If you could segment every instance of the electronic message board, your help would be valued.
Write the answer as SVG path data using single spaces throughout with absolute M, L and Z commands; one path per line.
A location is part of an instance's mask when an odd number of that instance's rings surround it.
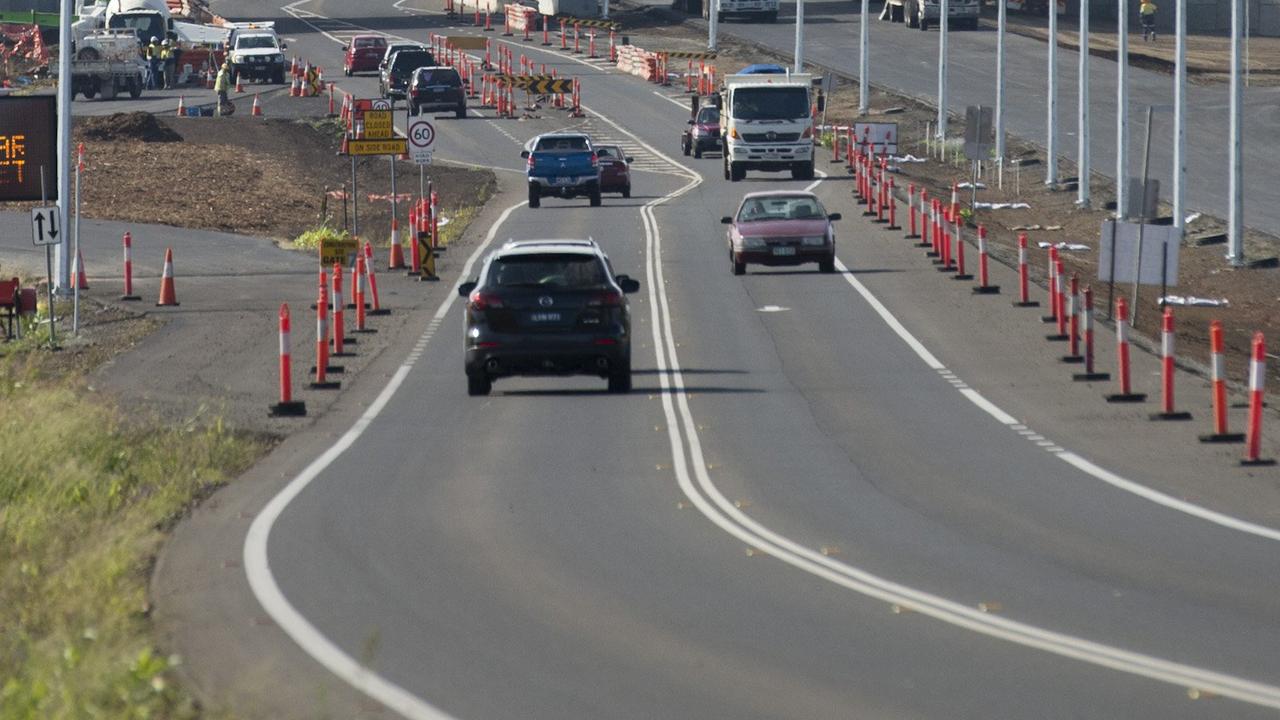
M 44 199 L 50 202 L 57 200 L 57 126 L 56 97 L 51 96 L 0 97 L 0 201 L 38 201 L 42 199 L 40 167 L 44 166 Z

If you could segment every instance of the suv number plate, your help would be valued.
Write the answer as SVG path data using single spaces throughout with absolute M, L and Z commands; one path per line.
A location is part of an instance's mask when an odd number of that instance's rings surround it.
M 559 322 L 561 319 L 561 313 L 557 312 L 536 312 L 530 314 L 530 320 L 533 322 Z

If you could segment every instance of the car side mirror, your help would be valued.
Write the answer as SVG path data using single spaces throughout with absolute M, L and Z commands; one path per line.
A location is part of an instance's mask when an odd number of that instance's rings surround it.
M 625 160 L 625 162 L 629 164 L 633 162 L 633 158 L 631 157 L 626 157 Z
M 692 125 L 696 125 L 695 120 L 691 119 L 687 121 L 687 124 Z
M 640 287 L 640 282 L 624 274 L 615 275 L 615 280 L 622 291 L 627 294 L 631 294 L 639 291 Z
M 288 48 L 288 44 L 285 42 L 281 42 L 280 45 L 280 49 L 284 50 Z
M 832 213 L 827 216 L 830 221 L 838 221 L 842 219 L 841 213 Z
M 530 152 L 527 150 L 522 150 L 521 153 L 521 157 L 526 159 L 530 156 Z
M 733 217 L 725 216 L 719 221 L 723 224 L 733 224 Z
M 462 282 L 458 287 L 458 292 L 461 297 L 469 297 L 472 291 L 474 291 L 477 286 L 477 282 L 475 281 Z
M 346 45 L 345 44 L 342 48 L 343 52 L 347 52 L 350 50 L 350 46 Z M 284 47 L 283 44 L 282 47 Z

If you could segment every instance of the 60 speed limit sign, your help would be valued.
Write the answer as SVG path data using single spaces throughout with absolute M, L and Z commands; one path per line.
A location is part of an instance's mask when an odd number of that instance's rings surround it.
M 416 120 L 409 123 L 407 131 L 409 148 L 411 159 L 419 165 L 431 165 L 436 133 L 432 124 L 425 120 Z

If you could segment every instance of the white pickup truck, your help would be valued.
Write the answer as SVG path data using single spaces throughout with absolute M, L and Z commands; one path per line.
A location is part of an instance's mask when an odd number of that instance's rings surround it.
M 710 18 L 710 9 L 713 4 L 717 7 L 717 20 L 722 20 L 729 16 L 744 16 L 750 18 L 758 19 L 771 23 L 776 22 L 779 8 L 779 0 L 704 0 L 702 4 L 702 14 L 705 20 Z
M 905 22 L 907 27 L 925 30 L 939 22 L 941 16 L 939 0 L 886 0 L 879 19 L 894 22 Z M 963 28 L 976 29 L 981 15 L 981 0 L 948 0 L 948 27 L 958 29 Z
M 719 98 L 725 179 L 736 181 L 743 179 L 747 170 L 790 171 L 792 179 L 812 179 L 814 175 L 814 108 L 821 109 L 821 99 L 815 99 L 814 78 L 808 74 L 738 74 L 726 76 Z

